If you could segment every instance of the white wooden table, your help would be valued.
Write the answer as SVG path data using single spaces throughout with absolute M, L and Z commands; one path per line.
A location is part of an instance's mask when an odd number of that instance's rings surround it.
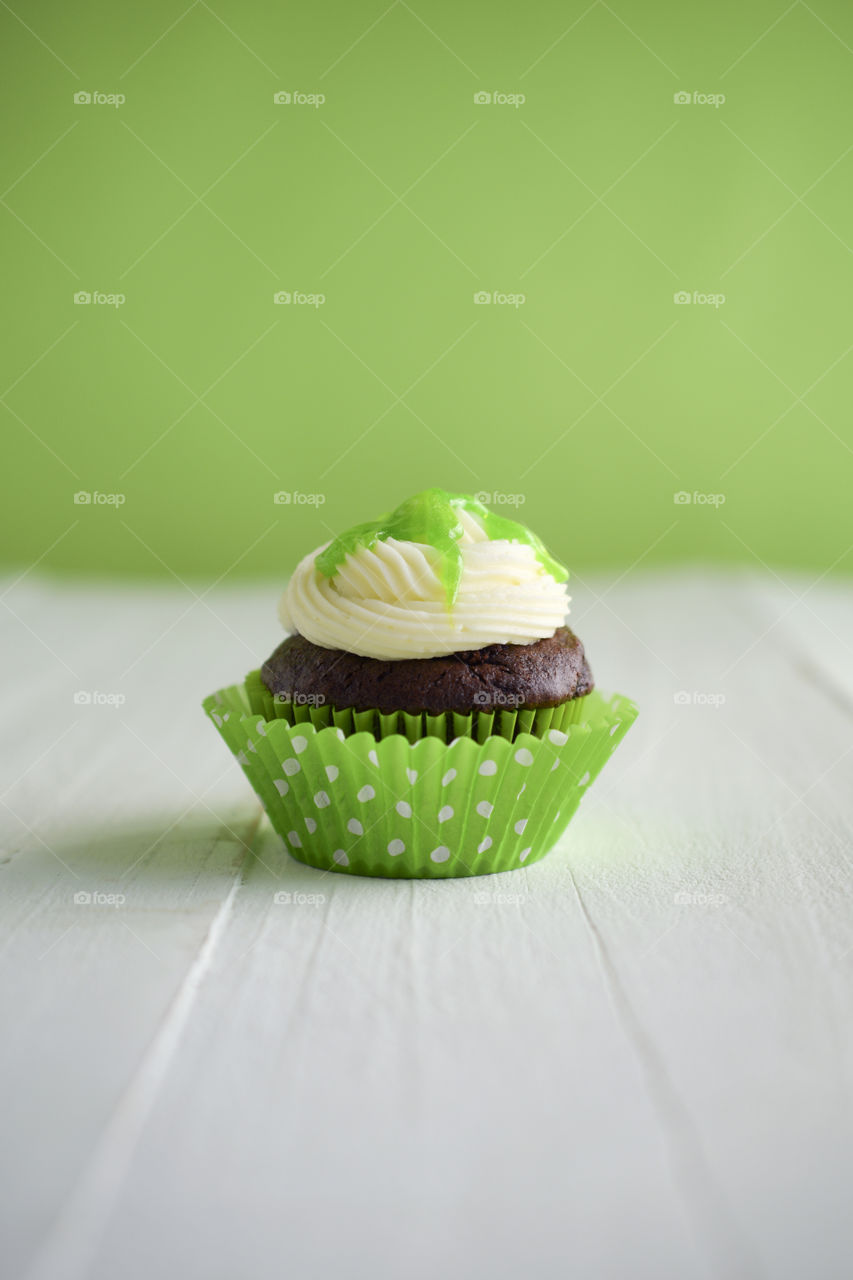
M 574 580 L 574 621 L 601 686 L 635 696 L 642 715 L 552 855 L 528 869 L 475 881 L 387 882 L 316 873 L 289 859 L 199 706 L 202 696 L 255 666 L 277 642 L 276 587 L 219 590 L 198 600 L 184 590 L 79 587 L 26 577 L 5 595 L 3 725 L 2 1016 L 4 1275 L 36 1280 L 228 1280 L 330 1277 L 411 1278 L 848 1278 L 853 1272 L 853 894 L 853 594 L 848 583 L 692 572 Z M 281 888 L 322 898 L 320 902 L 276 904 Z M 74 703 L 75 690 L 126 699 Z

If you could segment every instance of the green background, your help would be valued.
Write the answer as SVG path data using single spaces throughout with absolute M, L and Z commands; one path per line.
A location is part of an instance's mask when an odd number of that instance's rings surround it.
M 21 1 L 0 11 L 6 141 L 3 164 L 4 290 L 8 322 L 1 355 L 6 459 L 2 510 L 4 555 L 10 564 L 91 573 L 198 576 L 279 574 L 336 528 L 373 516 L 425 485 L 524 496 L 520 512 L 562 559 L 581 566 L 702 560 L 849 569 L 853 369 L 851 179 L 853 159 L 853 7 L 846 3 L 505 3 L 438 0 L 279 4 L 226 0 L 130 4 Z M 124 494 L 124 505 L 74 505 L 75 491 Z M 323 306 L 274 304 L 276 291 L 325 294 Z M 522 306 L 473 303 L 478 290 L 526 295 Z M 122 306 L 74 304 L 77 291 L 125 295 Z M 323 105 L 274 104 L 275 92 L 325 94 Z M 79 91 L 126 95 L 122 106 L 74 103 Z M 726 295 L 722 305 L 674 303 L 679 291 Z M 276 491 L 322 495 L 323 505 L 273 503 Z M 525 94 L 523 106 L 474 102 L 475 93 Z M 724 495 L 724 504 L 674 503 L 679 491 Z M 722 105 L 674 102 L 677 92 L 726 95 Z

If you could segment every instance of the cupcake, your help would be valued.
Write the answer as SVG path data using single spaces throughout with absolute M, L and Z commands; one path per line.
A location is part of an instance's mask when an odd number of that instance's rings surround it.
M 581 642 L 566 625 L 568 574 L 527 527 L 490 510 L 472 497 L 428 488 L 383 517 L 355 526 L 312 552 L 298 564 L 280 601 L 279 616 L 288 635 L 256 672 L 205 700 L 204 708 L 240 763 L 293 857 L 321 869 L 394 877 L 478 875 L 522 866 L 545 855 L 563 832 L 584 793 L 637 715 L 635 705 L 619 695 L 607 698 L 597 691 Z

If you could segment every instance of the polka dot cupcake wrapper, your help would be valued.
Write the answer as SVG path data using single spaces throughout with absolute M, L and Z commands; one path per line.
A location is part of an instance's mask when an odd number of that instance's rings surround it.
M 282 718 L 267 719 L 252 711 L 246 684 L 223 689 L 204 701 L 204 709 L 238 761 L 294 859 L 324 870 L 385 877 L 454 877 L 486 874 L 526 866 L 545 855 L 564 831 L 586 791 L 637 717 L 637 707 L 619 694 L 608 699 L 596 691 L 587 696 L 584 720 L 538 736 L 522 733 L 510 739 L 494 734 L 481 743 L 463 735 L 449 742 L 433 735 L 412 742 L 401 732 L 378 738 L 366 730 L 347 734 L 339 725 L 319 728 L 310 721 L 292 724 Z

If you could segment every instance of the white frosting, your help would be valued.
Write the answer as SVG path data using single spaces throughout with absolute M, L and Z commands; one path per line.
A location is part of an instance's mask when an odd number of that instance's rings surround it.
M 477 518 L 460 509 L 463 570 L 458 595 L 451 609 L 447 608 L 445 587 L 437 573 L 438 552 L 429 545 L 387 538 L 349 554 L 331 579 L 316 570 L 314 560 L 327 544 L 316 549 L 299 563 L 280 602 L 279 615 L 286 630 L 297 632 L 316 645 L 384 660 L 436 657 L 497 643 L 530 644 L 552 635 L 565 621 L 569 600 L 565 583 L 559 583 L 541 566 L 531 545 L 488 538 Z

